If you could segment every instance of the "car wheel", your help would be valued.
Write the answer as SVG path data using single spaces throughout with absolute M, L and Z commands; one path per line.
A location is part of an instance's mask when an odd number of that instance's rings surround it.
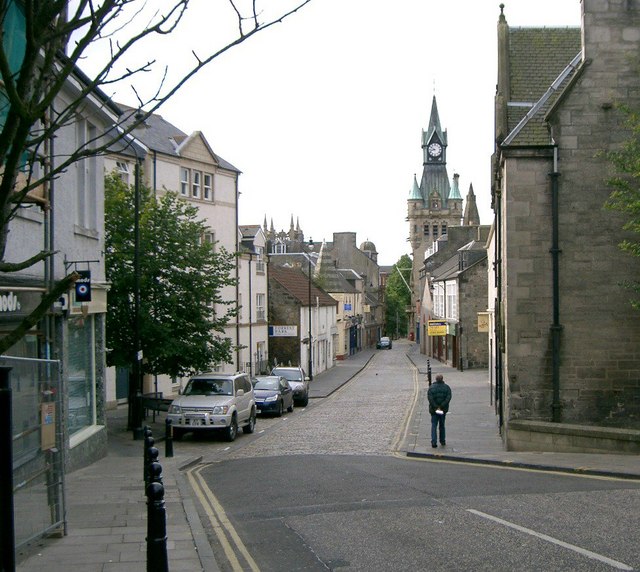
M 246 434 L 250 434 L 254 432 L 255 431 L 256 419 L 256 413 L 255 409 L 252 409 L 249 419 L 248 423 L 243 428 L 243 432 Z
M 177 441 L 181 441 L 184 434 L 184 430 L 173 427 L 172 430 L 172 436 L 173 440 Z
M 283 404 L 281 400 L 279 401 L 278 402 L 278 407 L 276 412 L 276 416 L 279 417 L 281 417 L 283 413 Z
M 294 402 L 292 398 L 290 406 L 287 409 L 288 412 L 293 412 L 294 408 Z
M 306 394 L 301 402 L 301 405 L 304 407 L 308 406 L 309 398 L 308 394 Z
M 226 440 L 230 442 L 234 441 L 237 435 L 238 427 L 236 414 L 232 418 L 230 425 L 226 428 L 225 432 L 225 436 Z

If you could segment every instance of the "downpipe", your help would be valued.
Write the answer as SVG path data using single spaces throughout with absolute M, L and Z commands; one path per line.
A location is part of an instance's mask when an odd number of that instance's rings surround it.
M 550 251 L 552 258 L 552 289 L 553 311 L 553 321 L 550 329 L 552 341 L 552 385 L 553 389 L 552 410 L 552 422 L 561 422 L 560 381 L 560 339 L 562 328 L 559 317 L 560 312 L 559 289 L 559 256 L 561 252 L 559 248 L 559 216 L 558 197 L 559 193 L 558 148 L 554 145 L 553 154 L 553 171 L 550 175 L 551 179 L 551 204 L 552 226 L 552 245 Z

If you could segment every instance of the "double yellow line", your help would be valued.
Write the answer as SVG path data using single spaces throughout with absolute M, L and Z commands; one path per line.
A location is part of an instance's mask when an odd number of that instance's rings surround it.
M 208 466 L 201 465 L 187 471 L 188 480 L 203 508 L 208 518 L 214 532 L 233 570 L 238 572 L 242 572 L 248 569 L 254 572 L 259 572 L 259 568 L 228 518 L 223 508 L 207 484 L 200 472 Z M 237 555 L 241 555 L 248 567 L 241 565 Z

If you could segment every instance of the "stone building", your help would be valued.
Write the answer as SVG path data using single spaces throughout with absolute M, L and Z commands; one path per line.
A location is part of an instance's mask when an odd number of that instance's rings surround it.
M 378 252 L 374 243 L 366 239 L 357 247 L 356 232 L 334 232 L 332 242 L 314 243 L 310 238 L 307 242 L 298 221 L 294 224 L 292 215 L 289 231 L 275 231 L 273 221 L 268 229 L 265 216 L 264 226 L 270 265 L 296 267 L 308 273 L 308 267 L 313 266 L 312 272 L 320 285 L 317 267 L 320 250 L 324 252 L 325 261 L 330 259 L 333 268 L 339 270 L 359 293 L 352 302 L 346 302 L 348 309 L 342 308 L 338 316 L 343 316 L 342 327 L 347 327 L 349 331 L 345 344 L 341 342 L 337 348 L 337 358 L 340 359 L 364 348 L 374 347 L 382 334 L 384 326 L 384 308 L 382 300 L 383 293 L 380 283 L 380 269 L 377 263 Z M 327 277 L 326 263 L 322 274 Z
M 640 355 L 637 350 L 640 337 L 640 319 L 629 303 L 630 294 L 622 285 L 627 279 L 635 280 L 640 272 L 640 260 L 620 250 L 618 244 L 630 235 L 622 229 L 626 217 L 602 208 L 613 189 L 606 183 L 613 171 L 605 153 L 618 149 L 630 135 L 618 106 L 622 104 L 637 109 L 640 104 L 640 76 L 637 64 L 640 47 L 640 5 L 622 0 L 582 0 L 582 28 L 510 28 L 501 8 L 498 24 L 498 73 L 492 195 L 495 218 L 492 242 L 496 289 L 492 332 L 499 415 L 508 448 L 559 450 L 621 449 L 639 445 L 638 432 L 624 442 L 601 430 L 604 426 L 640 430 Z M 572 429 L 576 426 L 598 426 L 600 433 Z M 579 434 L 591 436 L 588 443 Z
M 334 345 L 336 330 L 336 300 L 314 285 L 300 269 L 281 266 L 270 266 L 268 272 L 269 294 L 268 298 L 269 310 L 269 354 L 272 365 L 300 365 L 311 377 L 333 367 Z M 311 356 L 309 352 L 311 336 Z
M 438 238 L 447 234 L 449 228 L 464 224 L 477 226 L 480 222 L 472 186 L 469 190 L 466 207 L 463 212 L 463 201 L 459 188 L 459 175 L 455 173 L 451 184 L 447 170 L 447 154 L 448 140 L 447 131 L 441 128 L 436 99 L 434 94 L 427 130 L 422 131 L 421 145 L 423 152 L 423 169 L 420 185 L 415 176 L 408 200 L 409 241 L 411 245 L 413 258 L 412 281 L 412 295 L 409 332 L 410 338 L 414 336 L 419 340 L 421 327 L 419 323 L 421 296 L 419 279 L 422 267 L 429 250 Z
M 488 367 L 488 355 L 486 334 L 477 330 L 478 314 L 487 311 L 487 260 L 486 241 L 490 226 L 473 226 L 451 227 L 447 235 L 439 238 L 430 250 L 421 273 L 420 284 L 423 301 L 420 319 L 421 333 L 420 340 L 421 352 L 459 369 Z M 434 320 L 443 325 L 447 330 L 435 330 L 429 327 L 429 320 Z

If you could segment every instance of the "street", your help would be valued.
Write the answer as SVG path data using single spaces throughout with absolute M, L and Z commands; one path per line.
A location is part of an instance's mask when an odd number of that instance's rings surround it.
M 403 350 L 379 351 L 367 367 L 346 385 L 326 399 L 318 399 L 282 418 L 259 419 L 256 435 L 242 435 L 232 446 L 215 439 L 195 439 L 188 437 L 179 445 L 203 456 L 202 462 L 186 472 L 220 570 L 521 570 L 640 570 L 640 483 L 631 481 L 588 477 L 418 459 L 393 454 L 402 440 L 414 397 L 415 373 Z M 455 434 L 447 437 L 455 445 Z

